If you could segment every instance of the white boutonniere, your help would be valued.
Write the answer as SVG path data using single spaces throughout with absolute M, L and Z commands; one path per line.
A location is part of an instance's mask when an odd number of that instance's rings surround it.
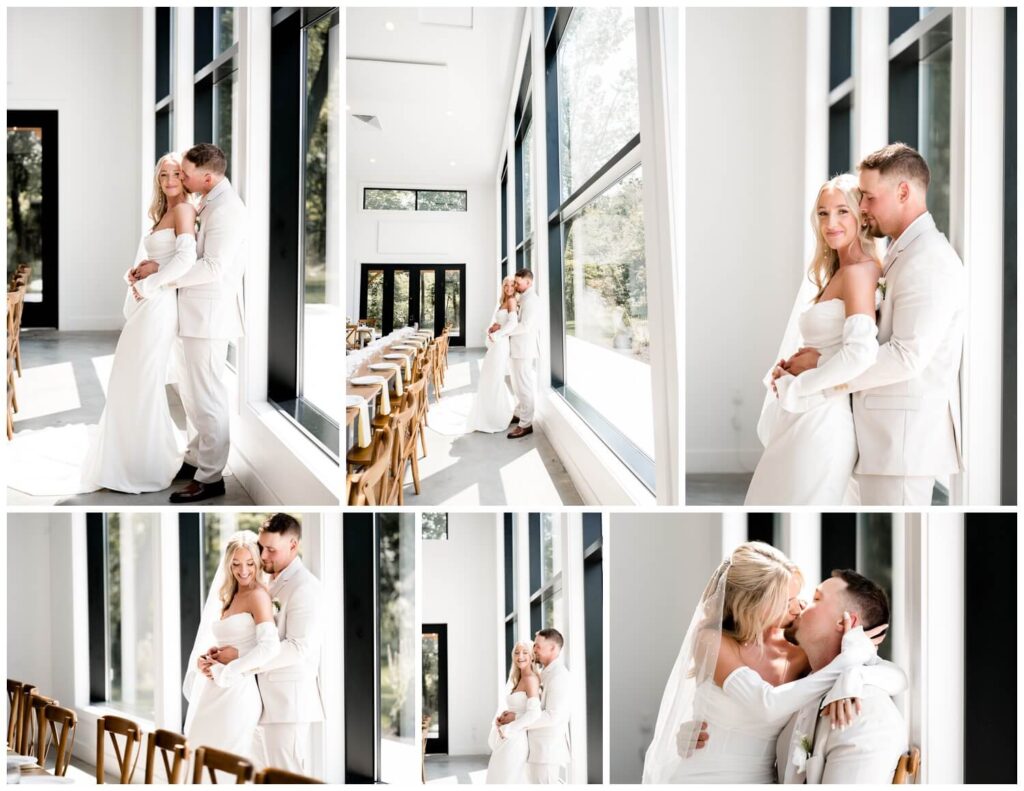
M 886 277 L 880 277 L 877 282 L 875 294 L 875 305 L 877 309 L 885 299 L 887 286 Z
M 280 613 L 281 609 L 281 603 L 279 599 L 275 598 L 271 600 L 272 602 L 273 613 L 275 617 Z
M 804 773 L 806 770 L 806 763 L 812 752 L 812 743 L 807 735 L 800 732 L 796 732 L 797 742 L 793 749 L 792 761 L 798 773 Z

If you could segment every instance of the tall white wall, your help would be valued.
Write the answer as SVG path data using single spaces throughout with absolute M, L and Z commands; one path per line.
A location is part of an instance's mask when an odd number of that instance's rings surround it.
M 137 167 L 140 144 L 141 10 L 136 8 L 10 8 L 7 12 L 7 108 L 58 110 L 59 140 L 59 325 L 62 330 L 118 329 L 122 325 L 123 273 L 131 266 L 141 233 L 141 199 Z
M 358 318 L 360 299 L 360 270 L 363 263 L 407 263 L 411 264 L 450 263 L 466 265 L 466 319 L 467 347 L 482 347 L 498 293 L 498 260 L 495 222 L 496 210 L 493 184 L 486 182 L 460 187 L 468 190 L 468 212 L 435 212 L 363 211 L 362 206 L 362 187 L 374 185 L 348 180 L 347 281 L 346 312 L 350 318 Z M 422 239 L 422 250 L 398 254 L 386 252 L 399 243 L 404 245 L 415 244 L 417 239 Z M 439 185 L 390 184 L 386 186 L 406 187 Z
M 722 516 L 715 514 L 648 514 L 620 513 L 611 515 L 609 552 L 610 650 L 609 710 L 610 780 L 614 783 L 639 783 L 642 777 L 643 757 L 652 738 L 662 694 L 695 607 L 709 577 L 722 558 Z
M 449 733 L 449 755 L 480 755 L 488 753 L 487 738 L 496 709 L 494 669 L 499 666 L 496 635 L 504 626 L 496 620 L 498 589 L 495 571 L 497 533 L 494 514 L 449 514 L 449 539 L 445 541 L 423 541 L 422 623 L 442 623 L 448 625 Z
M 686 12 L 685 36 L 686 340 L 686 467 L 689 472 L 752 470 L 761 451 L 755 429 L 764 394 L 761 379 L 774 360 L 806 263 L 803 245 L 810 232 L 804 185 L 805 155 L 806 9 L 766 8 L 688 8 Z
M 54 646 L 49 625 L 51 621 L 51 543 L 60 540 L 58 528 L 51 529 L 51 521 L 63 518 L 46 514 L 13 514 L 8 517 L 7 538 L 7 677 L 36 685 L 44 694 L 53 689 L 53 668 Z

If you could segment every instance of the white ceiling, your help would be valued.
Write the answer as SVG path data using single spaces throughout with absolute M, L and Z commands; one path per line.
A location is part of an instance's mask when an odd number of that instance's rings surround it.
M 521 32 L 523 8 L 348 8 L 347 13 L 347 164 L 349 180 L 393 185 L 458 186 L 494 178 Z M 381 126 L 379 130 L 351 117 L 356 114 L 377 116 Z

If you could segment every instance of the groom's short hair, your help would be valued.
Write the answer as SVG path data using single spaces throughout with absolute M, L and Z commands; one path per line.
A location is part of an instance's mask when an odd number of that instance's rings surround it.
M 533 273 L 530 269 L 526 268 L 522 268 L 515 272 L 515 276 L 521 278 L 527 278 L 533 280 L 534 278 Z
M 201 143 L 192 147 L 184 154 L 184 158 L 188 160 L 198 168 L 202 168 L 216 175 L 224 175 L 227 167 L 226 157 L 222 149 L 212 143 Z
M 547 628 L 537 631 L 536 636 L 556 643 L 560 649 L 564 647 L 564 639 L 561 633 L 557 630 L 553 628 Z
M 850 601 L 852 609 L 859 613 L 861 624 L 866 631 L 881 625 L 890 623 L 890 611 L 888 598 L 884 590 L 879 585 L 854 570 L 846 569 L 832 571 L 832 576 L 841 579 L 846 583 L 847 587 L 844 593 Z
M 299 521 L 290 515 L 285 513 L 276 513 L 266 520 L 261 527 L 261 532 L 269 532 L 287 536 L 290 535 L 294 536 L 297 540 L 301 540 L 302 529 Z
M 915 149 L 901 142 L 897 142 L 888 145 L 869 154 L 858 165 L 859 170 L 865 169 L 878 171 L 881 176 L 885 176 L 891 173 L 904 180 L 916 181 L 927 189 L 930 179 L 930 170 L 924 157 Z

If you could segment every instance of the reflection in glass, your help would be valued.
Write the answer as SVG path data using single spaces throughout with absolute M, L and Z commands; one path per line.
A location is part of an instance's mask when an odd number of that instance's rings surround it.
M 409 278 L 410 274 L 408 270 L 394 270 L 394 277 L 393 328 L 397 329 L 406 326 L 408 322 L 409 300 Z
M 419 323 L 422 328 L 433 329 L 435 320 L 435 270 L 420 270 L 419 297 Z
M 414 547 L 415 537 L 414 518 L 412 514 L 379 514 L 379 561 L 380 703 L 380 728 L 382 739 L 412 743 L 416 737 L 414 684 L 415 680 L 414 624 L 415 620 L 415 566 Z
M 562 572 L 562 526 L 560 521 L 555 515 L 543 512 L 540 516 L 541 566 L 541 583 L 542 587 L 557 577 Z
M 340 424 L 342 411 L 341 396 L 344 391 L 340 362 L 337 358 L 335 339 L 342 336 L 342 317 L 340 275 L 342 234 L 338 219 L 341 199 L 340 160 L 340 56 L 338 15 L 332 12 L 305 29 L 305 64 L 304 125 L 303 268 L 302 382 L 303 397 Z
M 42 128 L 8 127 L 7 132 L 7 272 L 8 283 L 19 265 L 25 264 L 31 267 L 30 277 L 25 295 L 25 302 L 41 302 L 43 297 L 42 224 L 43 197 L 42 190 L 42 161 L 43 153 Z
M 233 111 L 237 105 L 238 73 L 237 69 L 217 81 L 213 86 L 213 101 L 214 107 L 213 122 L 213 142 L 224 151 L 227 161 L 226 177 L 230 179 L 232 174 L 233 144 L 237 130 L 237 114 Z
M 523 205 L 523 238 L 528 242 L 532 239 L 533 227 L 532 176 L 533 141 L 532 128 L 532 122 L 527 128 L 523 138 L 522 148 L 523 166 L 523 193 L 522 197 Z M 525 262 L 526 267 L 530 268 L 531 260 L 528 256 Z
M 216 574 L 222 549 L 222 538 L 223 532 L 221 524 L 221 517 L 219 513 L 205 513 L 202 517 L 203 560 L 204 564 L 203 575 L 204 586 L 202 592 L 201 601 L 205 601 Z
M 561 199 L 565 200 L 594 174 L 639 132 L 639 111 L 634 10 L 630 8 L 612 7 L 608 8 L 575 8 L 568 21 L 557 50 L 558 118 Z
M 448 537 L 448 513 L 424 512 L 421 518 L 421 535 L 424 540 L 446 540 Z
M 381 189 L 367 188 L 364 192 L 364 210 L 401 210 L 414 211 L 416 207 L 416 190 Z
M 542 612 L 541 616 L 542 628 L 553 628 L 558 629 L 562 633 L 564 629 L 563 620 L 563 598 L 560 584 L 553 595 L 542 602 Z
M 918 135 L 921 144 L 920 151 L 928 163 L 931 177 L 927 196 L 928 207 L 939 230 L 948 235 L 950 231 L 950 137 L 951 69 L 952 41 L 930 54 L 920 62 L 919 81 L 920 106 Z
M 383 293 L 384 273 L 380 270 L 371 270 L 367 272 L 367 307 L 366 316 L 360 317 L 370 320 L 375 321 L 377 327 L 381 327 L 383 318 Z
M 439 687 L 440 683 L 439 662 L 439 634 L 424 632 L 422 636 L 422 658 L 423 670 L 422 693 L 423 698 L 422 707 L 424 720 L 429 720 L 429 726 L 426 734 L 427 738 L 439 738 Z
M 463 212 L 467 211 L 467 193 L 463 191 L 456 191 L 418 190 L 416 201 L 416 209 L 420 211 L 458 211 Z
M 214 14 L 215 24 L 215 55 L 218 55 L 231 47 L 234 43 L 236 39 L 235 30 L 235 7 L 217 7 Z
M 565 383 L 616 426 L 644 453 L 654 458 L 653 423 L 649 409 L 637 407 L 650 403 L 651 385 L 642 194 L 642 172 L 639 166 L 575 214 L 565 225 L 564 280 L 565 320 Z
M 446 325 L 450 327 L 449 333 L 451 337 L 459 337 L 461 333 L 460 312 L 461 284 L 461 272 L 457 270 L 445 270 L 444 292 L 445 320 Z
M 158 538 L 159 514 L 114 513 L 106 515 L 106 582 L 108 619 L 107 630 L 107 645 L 109 689 L 108 703 L 131 714 L 149 719 L 154 718 L 156 645 L 155 622 L 158 592 Z

